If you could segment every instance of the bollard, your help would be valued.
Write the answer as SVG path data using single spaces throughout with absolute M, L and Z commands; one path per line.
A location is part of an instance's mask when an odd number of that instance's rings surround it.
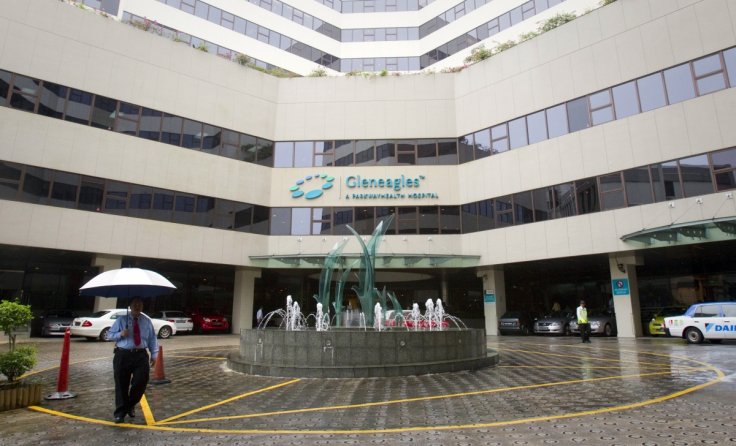
M 57 400 L 77 397 L 76 393 L 70 392 L 68 390 L 68 377 L 69 361 L 70 339 L 71 334 L 69 328 L 66 328 L 63 345 L 58 377 L 57 382 L 57 390 L 53 393 L 45 396 L 44 399 L 49 400 Z
M 172 381 L 165 378 L 164 370 L 164 366 L 163 349 L 160 345 L 157 359 L 154 370 L 154 377 L 150 380 L 150 384 L 156 385 L 169 383 Z

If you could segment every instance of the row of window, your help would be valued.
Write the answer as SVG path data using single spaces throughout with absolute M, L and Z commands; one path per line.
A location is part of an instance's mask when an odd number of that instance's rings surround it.
M 447 43 L 420 56 L 381 58 L 358 58 L 342 59 L 221 9 L 199 0 L 157 0 L 180 10 L 319 64 L 341 72 L 364 71 L 416 71 L 427 67 L 476 43 L 566 0 L 530 0 L 521 5 L 458 37 Z M 401 40 L 399 36 L 415 35 L 422 38 L 491 0 L 468 0 L 457 5 L 419 27 L 415 33 L 410 33 L 408 28 L 342 30 L 332 25 L 277 0 L 249 0 L 260 6 L 337 40 L 349 41 Z M 343 30 L 346 36 L 350 36 L 350 40 L 343 39 Z
M 458 148 L 461 163 L 467 162 L 585 129 L 592 126 L 623 118 L 718 91 L 736 85 L 736 47 L 726 50 L 609 88 L 475 132 L 460 138 Z
M 155 21 L 126 12 L 122 14 L 122 22 L 159 35 L 170 39 L 174 41 L 183 43 L 195 48 L 201 49 L 232 61 L 236 61 L 240 53 L 228 48 L 175 29 L 161 25 Z M 247 56 L 247 64 L 266 70 L 278 70 L 295 78 L 296 74 L 277 66 L 258 59 Z
M 0 199 L 10 200 L 163 221 L 268 235 L 349 235 L 348 224 L 361 234 L 371 234 L 377 223 L 392 214 L 396 217 L 387 234 L 451 234 L 468 233 L 549 220 L 736 189 L 736 147 L 710 153 L 626 170 L 456 206 L 416 206 L 273 208 L 87 176 L 8 162 L 0 162 Z
M 0 105 L 104 129 L 270 167 L 308 167 L 366 165 L 451 165 L 468 162 L 587 128 L 707 94 L 736 85 L 736 47 L 713 54 L 521 117 L 454 139 L 305 141 L 272 143 L 272 141 L 76 89 L 0 70 Z
M 315 0 L 315 1 L 339 12 L 344 13 L 369 13 L 384 12 L 407 11 L 416 11 L 425 7 L 436 0 Z M 261 3 L 267 3 L 274 0 L 260 0 Z
M 189 14 L 196 16 L 233 31 L 313 62 L 317 64 L 337 70 L 340 64 L 339 59 L 335 56 L 310 46 L 270 29 L 211 5 L 200 0 L 158 0 L 164 3 Z

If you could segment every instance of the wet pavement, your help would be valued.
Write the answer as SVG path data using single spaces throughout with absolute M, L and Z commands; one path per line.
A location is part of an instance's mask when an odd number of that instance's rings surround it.
M 108 444 L 153 445 L 184 444 L 207 445 L 230 444 L 301 445 L 386 444 L 459 445 L 559 444 L 646 445 L 736 444 L 736 343 L 689 345 L 678 339 L 651 338 L 632 340 L 596 338 L 588 345 L 573 337 L 488 337 L 488 346 L 501 354 L 498 366 L 478 371 L 392 378 L 348 379 L 299 379 L 247 376 L 227 370 L 225 356 L 237 350 L 239 339 L 234 335 L 214 336 L 177 336 L 162 341 L 166 376 L 172 383 L 149 387 L 137 417 L 129 424 L 113 425 L 112 344 L 72 339 L 68 390 L 78 393 L 76 398 L 59 401 L 44 401 L 37 407 L 0 413 L 0 445 Z M 29 339 L 39 347 L 39 363 L 27 379 L 45 384 L 45 394 L 55 391 L 62 339 Z

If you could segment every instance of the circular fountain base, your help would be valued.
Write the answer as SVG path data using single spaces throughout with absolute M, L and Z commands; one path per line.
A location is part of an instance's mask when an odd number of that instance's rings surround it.
M 485 331 L 481 329 L 447 329 L 440 331 L 419 331 L 397 330 L 382 331 L 345 329 L 287 331 L 280 329 L 246 329 L 241 331 L 239 353 L 230 355 L 227 365 L 232 369 L 246 374 L 287 377 L 324 378 L 342 378 L 404 376 L 478 369 L 494 365 L 498 362 L 497 352 L 487 351 Z

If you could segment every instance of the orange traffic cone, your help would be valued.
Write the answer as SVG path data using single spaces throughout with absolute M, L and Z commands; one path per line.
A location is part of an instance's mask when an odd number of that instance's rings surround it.
M 58 400 L 72 398 L 76 397 L 76 393 L 68 391 L 68 377 L 69 363 L 70 341 L 70 330 L 68 327 L 65 331 L 65 335 L 62 350 L 62 354 L 57 382 L 57 391 L 45 396 L 44 399 L 49 400 Z
M 172 381 L 165 378 L 164 370 L 164 366 L 163 349 L 160 345 L 157 359 L 154 370 L 154 374 L 153 378 L 149 381 L 151 385 L 152 384 L 156 385 L 169 383 Z

